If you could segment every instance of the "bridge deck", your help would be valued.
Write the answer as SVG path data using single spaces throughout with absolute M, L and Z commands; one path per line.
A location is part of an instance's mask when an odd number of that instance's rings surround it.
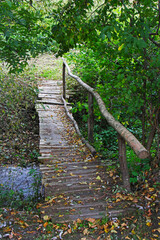
M 106 172 L 107 164 L 107 159 L 104 163 L 91 155 L 89 151 L 77 136 L 74 128 L 71 122 L 67 117 L 61 100 L 62 82 L 58 81 L 45 80 L 39 83 L 39 100 L 37 102 L 36 108 L 39 116 L 40 134 L 40 155 L 39 160 L 41 163 L 40 167 L 42 174 L 42 180 L 45 190 L 45 197 L 46 201 L 41 205 L 41 214 L 47 218 L 51 218 L 53 222 L 69 222 L 77 219 L 96 218 L 102 218 L 106 216 L 116 216 L 129 210 L 132 210 L 126 202 L 121 201 L 121 207 L 117 201 L 110 200 L 113 196 L 112 187 L 120 181 L 118 177 L 114 179 Z

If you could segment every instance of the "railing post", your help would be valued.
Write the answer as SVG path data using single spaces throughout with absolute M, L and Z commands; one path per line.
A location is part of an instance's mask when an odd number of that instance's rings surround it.
M 126 145 L 125 141 L 120 135 L 119 133 L 118 135 L 118 139 L 119 153 L 119 157 L 120 165 L 122 176 L 123 183 L 125 188 L 129 191 L 131 190 L 130 186 L 130 182 L 128 169 L 126 157 Z
M 63 72 L 62 76 L 63 80 L 63 98 L 66 99 L 66 88 L 65 75 L 65 65 L 63 62 Z
M 92 143 L 94 142 L 93 129 L 94 125 L 94 121 L 93 106 L 93 96 L 89 91 L 88 94 L 88 107 L 89 105 L 88 113 L 89 117 L 88 115 L 88 141 Z

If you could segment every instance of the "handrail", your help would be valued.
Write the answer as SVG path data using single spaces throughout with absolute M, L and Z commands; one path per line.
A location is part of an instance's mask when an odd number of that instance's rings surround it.
M 111 126 L 118 132 L 119 136 L 119 140 L 123 142 L 123 140 L 125 140 L 133 150 L 140 159 L 144 159 L 148 157 L 149 155 L 148 151 L 145 148 L 131 132 L 130 132 L 119 122 L 108 112 L 104 103 L 100 96 L 95 90 L 85 83 L 77 76 L 71 73 L 70 68 L 64 58 L 63 60 L 63 85 L 65 85 L 65 67 L 66 67 L 68 71 L 68 75 L 73 78 L 76 79 L 78 83 L 82 86 L 90 93 L 94 96 L 98 104 L 100 111 L 104 117 L 107 121 L 110 126 Z M 122 165 L 124 165 L 124 161 L 126 161 L 126 159 L 124 159 Z M 65 99 L 65 93 L 64 91 L 63 96 Z M 125 186 L 129 189 L 130 187 Z M 129 175 L 126 177 L 129 178 Z M 127 165 L 125 164 L 126 166 L 124 167 L 127 167 Z M 124 143 L 121 144 L 124 145 Z M 128 182 L 127 186 L 129 184 Z M 120 154 L 123 155 L 125 154 Z

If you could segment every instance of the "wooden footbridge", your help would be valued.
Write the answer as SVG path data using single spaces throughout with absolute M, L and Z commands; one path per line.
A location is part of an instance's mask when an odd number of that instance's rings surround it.
M 113 189 L 115 185 L 123 185 L 118 176 L 116 176 L 113 180 L 111 172 L 107 172 L 107 160 L 104 162 L 100 161 L 97 157 L 93 157 L 89 149 L 77 134 L 72 121 L 68 118 L 67 114 L 72 116 L 64 106 L 65 90 L 65 66 L 69 67 L 64 61 L 63 66 L 63 80 L 42 80 L 39 84 L 39 100 L 37 101 L 36 108 L 39 116 L 40 136 L 40 155 L 39 159 L 40 163 L 40 169 L 42 173 L 42 181 L 45 191 L 45 203 L 41 204 L 41 214 L 46 220 L 50 219 L 54 222 L 70 222 L 77 219 L 96 218 L 102 218 L 106 216 L 116 216 L 122 213 L 128 212 L 130 210 L 134 210 L 130 203 L 122 200 L 120 204 L 116 199 L 116 193 L 114 193 L 115 200 L 113 201 Z M 128 180 L 128 175 L 124 176 L 126 173 L 126 168 L 123 176 L 123 182 L 129 189 Z M 142 155 L 146 153 L 142 146 L 139 152 Z M 124 164 L 123 153 L 120 157 L 123 164 Z M 132 144 L 135 146 L 137 142 Z M 133 142 L 133 137 L 130 141 Z

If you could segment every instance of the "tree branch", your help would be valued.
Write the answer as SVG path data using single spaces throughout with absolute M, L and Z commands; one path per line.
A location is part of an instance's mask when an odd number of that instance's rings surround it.
M 159 21 L 157 29 L 155 33 L 150 33 L 149 36 L 149 40 L 153 42 L 157 47 L 160 47 L 160 43 L 156 42 L 154 39 L 155 36 L 158 35 L 159 30 L 160 26 L 160 0 L 158 2 L 158 17 Z
M 87 20 L 100 8 L 104 5 L 105 5 L 105 2 L 103 3 L 94 10 L 86 20 Z

